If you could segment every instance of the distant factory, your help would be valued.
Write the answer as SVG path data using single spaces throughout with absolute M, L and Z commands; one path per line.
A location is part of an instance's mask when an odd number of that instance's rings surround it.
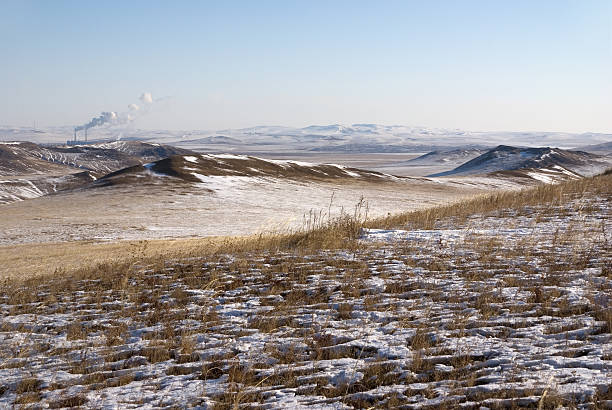
M 75 127 L 74 130 L 74 135 L 72 140 L 68 140 L 66 141 L 66 145 L 81 145 L 92 144 L 95 142 L 88 142 L 87 130 L 88 128 L 79 127 Z M 77 133 L 79 130 L 83 130 L 83 133 L 84 139 L 79 141 Z

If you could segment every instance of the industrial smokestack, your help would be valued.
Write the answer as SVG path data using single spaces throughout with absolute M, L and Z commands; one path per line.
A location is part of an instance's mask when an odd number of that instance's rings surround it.
M 77 130 L 78 129 L 74 128 L 74 139 L 75 143 L 77 139 Z

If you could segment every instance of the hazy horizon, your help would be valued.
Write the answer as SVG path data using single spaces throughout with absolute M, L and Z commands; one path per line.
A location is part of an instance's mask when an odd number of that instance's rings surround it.
M 227 4 L 188 2 L 172 5 L 132 2 L 88 3 L 28 1 L 1 4 L 0 44 L 5 54 L 0 70 L 0 124 L 31 127 L 84 126 L 105 112 L 116 112 L 121 124 L 144 130 L 217 130 L 247 128 L 261 125 L 299 127 L 314 125 L 369 123 L 472 131 L 612 133 L 612 2 L 602 0 L 584 2 L 556 1 L 497 3 L 483 1 L 418 3 L 414 2 L 314 2 L 295 4 L 271 1 L 254 3 L 242 2 Z M 150 92 L 148 102 L 139 98 Z
M 216 133 L 226 131 L 248 130 L 256 128 L 273 128 L 302 129 L 310 127 L 345 126 L 368 125 L 373 125 L 387 127 L 403 127 L 429 130 L 452 131 L 461 131 L 473 133 L 515 133 L 536 134 L 540 133 L 553 134 L 593 134 L 612 135 L 612 131 L 608 132 L 602 132 L 589 130 L 579 131 L 570 131 L 550 129 L 546 130 L 538 129 L 473 129 L 427 126 L 420 124 L 390 124 L 358 122 L 354 123 L 337 123 L 319 124 L 292 125 L 282 124 L 254 124 L 250 126 L 218 128 L 168 128 L 137 126 L 121 126 L 97 127 L 89 129 L 89 135 L 94 135 L 99 132 L 100 134 L 129 132 L 150 131 L 189 132 Z M 68 124 L 48 125 L 36 123 L 37 126 L 25 124 L 21 125 L 11 124 L 0 124 L 0 127 L 5 127 L 37 130 L 65 128 L 72 133 L 76 124 Z

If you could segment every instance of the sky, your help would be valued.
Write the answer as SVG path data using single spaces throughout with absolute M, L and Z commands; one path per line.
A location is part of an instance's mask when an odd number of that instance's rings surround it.
M 307 126 L 312 124 L 361 123 L 395 124 L 473 130 L 600 132 L 612 133 L 612 0 L 362 1 L 113 1 L 57 1 L 0 0 L 0 125 L 36 126 L 83 125 L 104 111 L 124 112 L 146 91 L 155 99 L 146 115 L 140 115 L 131 126 L 146 129 L 196 129 L 215 130 L 263 125 Z

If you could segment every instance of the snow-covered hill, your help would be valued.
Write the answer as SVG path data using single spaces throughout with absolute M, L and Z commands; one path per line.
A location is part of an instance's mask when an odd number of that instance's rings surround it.
M 242 155 L 224 154 L 185 155 L 177 155 L 149 163 L 130 167 L 111 173 L 96 181 L 95 186 L 101 186 L 149 182 L 158 183 L 165 181 L 167 177 L 173 178 L 169 183 L 183 182 L 200 183 L 210 186 L 230 185 L 239 181 L 248 183 L 250 179 L 273 178 L 289 179 L 305 182 L 315 180 L 359 179 L 366 181 L 386 179 L 397 179 L 397 177 L 373 171 L 369 171 L 332 164 L 313 164 L 305 162 L 284 160 L 272 160 Z
M 110 143 L 76 146 L 44 146 L 28 142 L 0 142 L 0 203 L 4 203 L 37 197 L 87 184 L 98 178 L 116 170 L 165 158 L 171 155 L 192 153 L 192 151 L 159 144 L 130 141 L 119 141 Z
M 65 146 L 44 146 L 29 142 L 6 142 L 0 143 L 0 175 L 48 174 L 62 168 L 78 168 L 96 173 L 103 174 L 134 165 L 165 158 L 171 155 L 193 153 L 188 150 L 165 145 L 135 141 L 118 141 L 106 143 L 87 145 Z
M 431 176 L 451 176 L 485 174 L 494 172 L 523 170 L 527 172 L 542 172 L 553 175 L 578 177 L 582 175 L 592 175 L 603 171 L 612 165 L 610 158 L 579 151 L 570 151 L 557 148 L 546 147 L 542 148 L 523 148 L 500 145 L 450 171 L 432 175 Z
M 472 159 L 486 152 L 486 150 L 473 148 L 474 149 L 466 148 L 465 149 L 445 150 L 439 150 L 433 151 L 408 161 L 406 162 L 412 165 L 428 165 L 454 163 L 463 163 Z

